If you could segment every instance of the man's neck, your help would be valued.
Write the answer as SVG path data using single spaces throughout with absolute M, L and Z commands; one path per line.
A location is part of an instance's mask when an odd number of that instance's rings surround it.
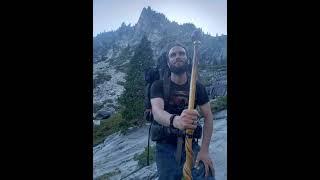
M 187 75 L 185 71 L 183 74 L 179 75 L 173 73 L 172 72 L 170 77 L 171 81 L 172 81 L 176 84 L 181 85 L 185 84 L 187 81 Z

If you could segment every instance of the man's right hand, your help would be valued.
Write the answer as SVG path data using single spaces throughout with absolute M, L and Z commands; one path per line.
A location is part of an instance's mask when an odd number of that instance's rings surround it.
M 181 130 L 190 129 L 196 129 L 197 125 L 197 123 L 196 123 L 198 119 L 199 114 L 196 110 L 192 110 L 184 109 L 180 116 L 175 116 L 174 120 L 173 121 L 173 126 Z

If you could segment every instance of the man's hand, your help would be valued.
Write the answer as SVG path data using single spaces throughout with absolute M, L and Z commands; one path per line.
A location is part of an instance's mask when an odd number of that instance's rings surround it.
M 209 156 L 208 152 L 205 152 L 200 150 L 200 151 L 197 156 L 195 164 L 195 166 L 196 168 L 201 160 L 204 164 L 205 168 L 205 176 L 207 177 L 209 174 L 209 169 L 210 167 L 212 173 L 214 171 L 213 164 L 213 163 L 210 157 Z
M 181 130 L 190 129 L 196 129 L 197 125 L 197 123 L 196 123 L 198 119 L 199 114 L 196 110 L 192 110 L 184 109 L 180 116 L 175 116 L 174 120 L 173 121 L 173 126 Z

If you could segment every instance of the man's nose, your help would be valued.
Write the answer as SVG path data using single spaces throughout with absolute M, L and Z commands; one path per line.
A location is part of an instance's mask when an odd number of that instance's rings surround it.
M 178 54 L 177 54 L 175 58 L 176 59 L 183 59 L 183 56 Z
M 179 55 L 175 58 L 176 62 L 177 60 L 181 61 L 185 61 L 184 60 L 183 56 Z

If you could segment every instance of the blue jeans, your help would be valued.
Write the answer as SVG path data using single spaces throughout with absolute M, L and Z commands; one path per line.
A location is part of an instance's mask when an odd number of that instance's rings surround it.
M 181 180 L 181 179 L 183 175 L 183 166 L 186 158 L 185 147 L 183 143 L 181 162 L 180 164 L 177 163 L 175 159 L 176 149 L 176 145 L 172 144 L 157 143 L 156 146 L 156 154 L 155 161 L 156 159 L 157 170 L 159 175 L 159 179 L 157 180 Z M 192 179 L 195 180 L 204 180 L 205 178 L 205 169 L 204 165 L 201 160 L 199 163 L 199 168 L 195 169 L 197 168 L 192 167 Z M 194 162 L 200 149 L 199 145 L 197 143 L 193 143 L 192 147 L 194 155 L 193 158 Z M 214 170 L 212 171 L 213 175 L 207 177 L 207 180 L 215 180 L 214 175 Z

